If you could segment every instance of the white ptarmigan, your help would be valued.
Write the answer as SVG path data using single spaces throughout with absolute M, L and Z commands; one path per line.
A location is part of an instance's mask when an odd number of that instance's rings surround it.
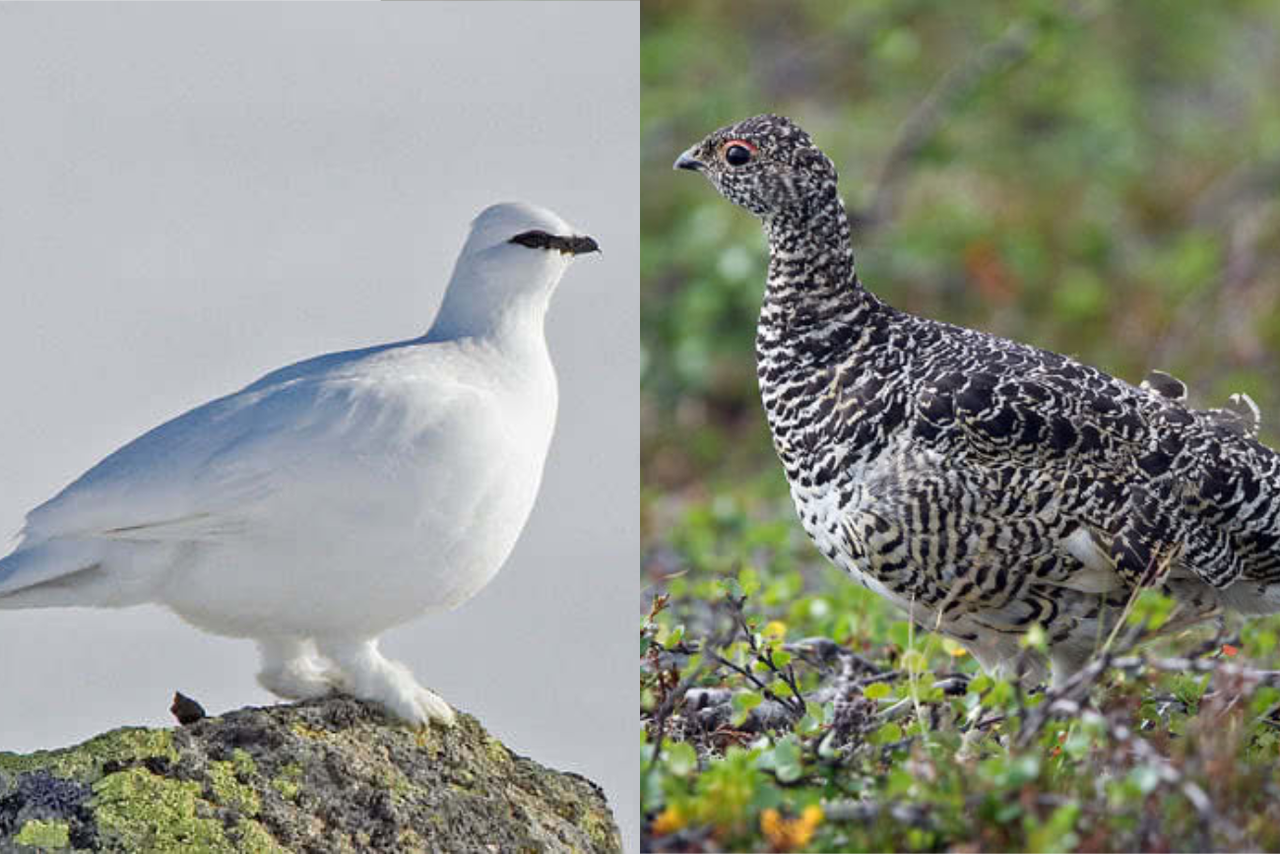
M 120 607 L 155 601 L 208 632 L 257 640 L 263 661 L 258 681 L 278 696 L 301 699 L 339 690 L 381 704 L 408 721 L 452 723 L 454 713 L 441 698 L 419 685 L 406 667 L 379 654 L 378 635 L 427 611 L 451 608 L 473 596 L 492 579 L 511 551 L 535 502 L 556 416 L 557 382 L 543 334 L 549 298 L 574 256 L 599 248 L 551 211 L 509 202 L 489 207 L 474 220 L 433 325 L 421 338 L 311 358 L 270 373 L 243 389 L 186 412 L 120 448 L 27 516 L 17 549 L 0 561 L 0 609 L 73 606 Z

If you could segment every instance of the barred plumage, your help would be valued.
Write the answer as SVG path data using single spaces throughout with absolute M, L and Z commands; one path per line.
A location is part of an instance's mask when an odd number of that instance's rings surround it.
M 895 310 L 863 288 L 855 271 L 847 218 L 838 193 L 836 169 L 805 132 L 783 117 L 765 114 L 716 131 L 677 159 L 676 167 L 701 171 L 725 197 L 762 218 L 771 256 L 756 345 L 759 383 L 766 416 L 803 526 L 823 554 L 858 580 L 910 612 L 917 622 L 963 641 L 987 670 L 1005 670 L 1019 652 L 1018 637 L 1037 622 L 1046 629 L 1056 682 L 1078 670 L 1107 635 L 1136 587 L 1154 584 L 1179 601 L 1178 625 L 1192 624 L 1228 609 L 1247 614 L 1280 612 L 1280 455 L 1257 441 L 1258 411 L 1248 396 L 1234 395 L 1228 408 L 1200 411 L 1188 407 L 1182 382 L 1156 371 L 1137 387 L 1059 354 Z

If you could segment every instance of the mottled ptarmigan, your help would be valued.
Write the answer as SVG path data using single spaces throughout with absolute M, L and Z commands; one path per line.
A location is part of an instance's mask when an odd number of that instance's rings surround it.
M 597 251 L 597 244 L 547 209 L 509 202 L 489 207 L 474 220 L 433 325 L 422 338 L 316 357 L 271 372 L 244 389 L 193 409 L 123 446 L 27 516 L 18 547 L 0 562 L 0 609 L 67 606 L 118 607 L 156 601 L 211 633 L 256 639 L 262 655 L 261 684 L 286 698 L 317 697 L 335 689 L 381 704 L 409 722 L 453 722 L 451 707 L 417 682 L 407 668 L 380 655 L 376 638 L 387 629 L 427 611 L 455 607 L 486 586 L 509 555 L 535 502 L 557 412 L 557 386 L 543 331 L 549 298 L 575 255 Z
M 1019 651 L 1019 636 L 1038 623 L 1046 630 L 1055 684 L 1081 667 L 1109 634 L 1134 589 L 1153 584 L 1178 601 L 1177 625 L 1194 623 L 1227 609 L 1250 615 L 1280 611 L 1280 455 L 1256 441 L 1257 411 L 1246 397 L 1234 398 L 1235 408 L 1200 411 L 1188 407 L 1181 382 L 1155 372 L 1139 388 L 1056 353 L 898 311 L 870 294 L 858 280 L 835 167 L 804 131 L 782 116 L 762 115 L 716 131 L 681 155 L 674 166 L 703 173 L 725 197 L 761 218 L 770 248 L 768 279 L 757 334 L 758 379 L 767 420 L 803 526 L 820 550 L 853 577 L 912 614 L 916 622 L 962 641 L 986 669 L 1007 673 Z M 1028 677 L 1043 677 L 1043 662 L 1033 661 Z

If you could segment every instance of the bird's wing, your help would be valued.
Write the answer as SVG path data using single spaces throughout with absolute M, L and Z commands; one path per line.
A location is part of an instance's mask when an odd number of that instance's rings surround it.
M 1057 484 L 1034 469 L 1014 464 L 992 465 L 983 460 L 958 459 L 908 445 L 880 458 L 850 505 L 855 510 L 844 518 L 846 540 L 854 554 L 867 562 L 873 573 L 892 586 L 895 575 L 903 586 L 898 594 L 947 615 L 1004 607 L 1032 582 L 1093 593 L 1106 593 L 1124 586 L 1109 563 L 1081 550 L 1073 534 L 1082 529 L 1072 504 L 1057 491 Z
M 1043 501 L 1055 497 L 1073 506 L 1072 512 L 1129 587 L 1137 584 L 1160 567 L 1174 560 L 1216 587 L 1226 586 L 1242 576 L 1278 570 L 1269 548 L 1280 540 L 1274 529 L 1280 509 L 1274 502 L 1280 486 L 1280 457 L 1254 440 L 1236 421 L 1211 412 L 1198 412 L 1156 390 L 1137 389 L 1089 367 L 1055 356 L 1015 370 L 956 372 L 939 376 L 922 391 L 912 432 L 946 455 L 1007 473 L 1029 470 L 1043 488 Z M 1069 545 L 1080 558 L 1090 552 L 1080 534 Z
M 920 608 L 961 635 L 976 629 L 1003 634 L 1020 634 L 1039 622 L 1054 636 L 1094 637 L 1112 627 L 1134 587 L 1116 567 L 1111 553 L 1100 545 L 1095 529 L 1080 522 L 1081 508 L 1040 470 L 1005 461 L 997 466 L 982 460 L 949 458 L 933 451 L 907 447 L 880 458 L 843 519 L 845 550 L 906 607 Z M 1185 605 L 1181 619 L 1202 619 L 1216 609 L 1219 600 L 1204 584 L 1185 574 L 1161 578 L 1162 589 Z
M 273 502 L 349 482 L 372 455 L 394 453 L 397 446 L 419 448 L 434 429 L 453 429 L 483 402 L 474 387 L 461 383 L 420 356 L 403 371 L 382 369 L 372 373 L 326 365 L 320 371 L 285 374 L 277 383 L 258 383 L 192 410 L 148 432 L 111 454 L 49 501 L 29 513 L 16 554 L 55 540 L 156 542 L 215 541 L 243 533 Z M 6 571 L 0 571 L 0 584 L 13 588 L 23 562 L 6 559 Z M 80 568 L 67 564 L 68 573 Z
M 1153 435 L 1154 397 L 1092 369 L 1063 360 L 1061 370 L 1011 369 L 1003 365 L 999 371 L 968 370 L 948 372 L 936 377 L 924 387 L 917 407 L 915 433 L 933 438 L 965 455 L 999 462 L 1019 462 L 1041 467 L 1063 465 L 1112 471 L 1136 465 Z M 1152 460 L 1145 463 L 1153 477 L 1164 473 Z M 1164 402 L 1165 407 L 1186 411 L 1172 402 Z

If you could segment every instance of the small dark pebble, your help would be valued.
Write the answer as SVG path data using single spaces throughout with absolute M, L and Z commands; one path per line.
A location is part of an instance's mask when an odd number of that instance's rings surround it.
M 174 699 L 170 709 L 181 725 L 188 725 L 196 722 L 206 717 L 206 713 L 203 707 L 195 700 L 179 692 L 175 692 Z

